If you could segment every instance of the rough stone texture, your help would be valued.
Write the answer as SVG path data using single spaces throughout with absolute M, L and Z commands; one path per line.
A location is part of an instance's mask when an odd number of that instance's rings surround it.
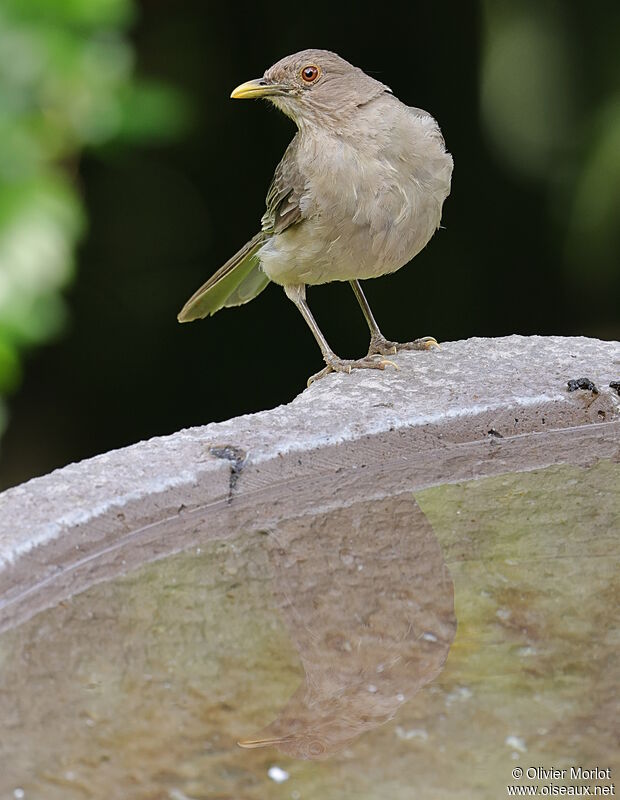
M 145 442 L 53 473 L 0 495 L 0 720 L 0 796 L 66 800 L 83 797 L 140 800 L 287 798 L 494 798 L 505 795 L 513 766 L 618 768 L 618 562 L 617 533 L 620 516 L 620 397 L 607 385 L 620 376 L 620 344 L 583 339 L 512 338 L 448 343 L 440 353 L 401 354 L 398 371 L 330 376 L 285 407 Z M 240 750 L 235 741 L 256 738 L 284 738 L 275 749 Z M 588 377 L 600 391 L 568 391 L 567 380 Z M 280 787 L 267 774 L 276 763 L 290 774 Z

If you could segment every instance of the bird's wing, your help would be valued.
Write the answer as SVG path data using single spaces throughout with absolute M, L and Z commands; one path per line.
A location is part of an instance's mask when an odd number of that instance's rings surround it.
M 295 136 L 277 167 L 266 197 L 267 208 L 262 220 L 262 231 L 255 236 L 237 253 L 201 286 L 186 303 L 178 316 L 179 322 L 186 322 L 212 315 L 222 308 L 240 305 L 254 298 L 268 285 L 270 279 L 261 271 L 258 251 L 262 244 L 272 236 L 282 232 L 303 218 L 299 202 L 304 190 L 305 183 L 297 167 L 297 138 Z
M 267 193 L 266 202 L 267 209 L 262 219 L 262 228 L 266 233 L 279 234 L 302 219 L 302 212 L 300 206 L 300 200 L 305 188 L 305 181 L 300 172 L 297 163 L 298 136 L 296 135 L 288 147 L 282 159 L 276 168 L 275 173 Z
M 203 284 L 185 304 L 178 316 L 179 322 L 189 322 L 212 314 L 224 307 L 242 304 L 250 300 L 266 287 L 269 280 L 260 269 L 260 262 L 256 253 L 268 237 L 263 231 L 256 235 Z

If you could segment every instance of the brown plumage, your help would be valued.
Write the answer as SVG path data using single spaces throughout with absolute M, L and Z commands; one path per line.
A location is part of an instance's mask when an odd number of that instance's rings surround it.
M 333 53 L 320 50 L 306 50 L 279 61 L 259 79 L 239 86 L 231 95 L 238 98 L 265 97 L 296 122 L 298 131 L 277 168 L 267 195 L 267 209 L 262 219 L 262 231 L 192 296 L 179 315 L 180 322 L 210 315 L 224 306 L 238 305 L 257 295 L 271 280 L 283 286 L 288 297 L 295 302 L 317 340 L 327 366 L 317 377 L 332 371 L 350 372 L 354 368 L 384 368 L 388 362 L 382 357 L 402 349 L 428 349 L 437 343 L 429 337 L 405 344 L 390 343 L 381 335 L 358 281 L 394 272 L 408 262 L 425 246 L 439 225 L 443 203 L 450 190 L 452 161 L 436 122 L 426 111 L 408 107 L 395 98 L 388 87 Z M 335 280 L 349 280 L 372 332 L 368 356 L 354 361 L 340 359 L 330 349 L 305 301 L 305 287 Z

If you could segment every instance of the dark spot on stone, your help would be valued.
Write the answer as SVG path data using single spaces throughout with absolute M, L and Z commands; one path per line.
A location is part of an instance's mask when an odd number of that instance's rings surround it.
M 588 378 L 584 377 L 585 378 L 574 379 L 568 380 L 567 383 L 568 391 L 573 392 L 577 390 L 583 390 L 590 391 L 598 395 L 598 390 L 594 383 Z
M 229 490 L 228 503 L 232 502 L 232 495 L 239 477 L 244 467 L 247 456 L 246 451 L 241 448 L 231 445 L 220 445 L 209 448 L 209 453 L 215 457 L 227 460 L 231 462 L 231 468 L 229 483 Z
M 217 458 L 221 458 L 236 462 L 245 460 L 247 454 L 243 449 L 230 445 L 218 445 L 210 448 L 209 453 Z
M 610 382 L 609 387 L 615 390 L 618 395 L 620 396 L 620 380 L 618 381 L 614 381 Z
M 492 428 L 488 430 L 487 435 L 492 436 L 500 438 L 504 438 L 503 435 L 493 428 Z
M 599 418 L 604 419 L 605 419 L 606 416 L 605 411 L 601 410 L 598 410 L 597 414 Z

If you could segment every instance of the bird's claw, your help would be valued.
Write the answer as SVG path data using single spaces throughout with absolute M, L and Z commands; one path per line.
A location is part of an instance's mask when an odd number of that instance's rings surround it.
M 392 361 L 381 357 L 376 359 L 376 355 L 382 356 L 379 354 L 369 354 L 364 358 L 355 360 L 341 359 L 337 357 L 326 361 L 327 366 L 323 369 L 308 379 L 307 385 L 309 386 L 326 375 L 332 372 L 339 372 L 349 374 L 355 369 L 379 369 L 384 370 L 388 364 L 398 370 L 398 365 Z
M 389 341 L 382 337 L 373 337 L 369 346 L 368 357 L 375 354 L 384 355 L 393 355 L 400 351 L 407 350 L 422 350 L 441 349 L 437 341 L 434 337 L 425 337 L 406 343 L 400 343 Z
M 429 350 L 436 349 L 441 350 L 441 347 L 434 337 L 429 336 L 427 337 L 423 337 L 412 342 L 402 344 L 397 346 L 398 349 L 407 350 Z

